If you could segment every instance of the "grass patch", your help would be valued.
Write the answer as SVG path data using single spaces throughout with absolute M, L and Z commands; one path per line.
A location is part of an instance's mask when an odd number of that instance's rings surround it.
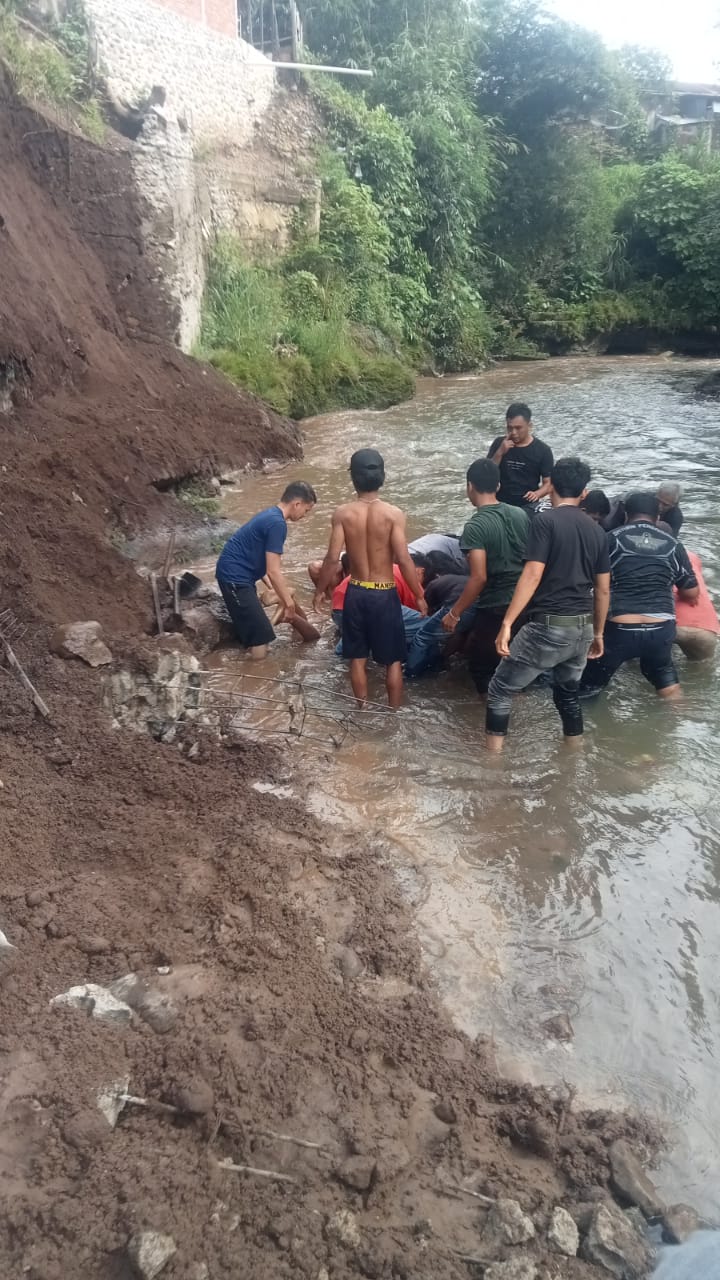
M 292 270 L 292 259 L 272 268 L 246 263 L 236 243 L 226 239 L 219 242 L 211 259 L 205 301 L 200 353 L 222 372 L 268 402 L 277 411 L 299 419 L 340 407 L 383 408 L 413 396 L 414 376 L 407 364 L 391 354 L 368 351 L 367 333 L 358 331 L 349 317 L 349 298 L 340 279 L 322 280 L 306 269 Z
M 89 138 L 99 142 L 104 137 L 105 125 L 96 91 L 87 21 L 78 0 L 70 8 L 66 20 L 43 33 L 38 29 L 28 30 L 23 26 L 20 16 L 21 5 L 15 0 L 0 0 L 0 57 L 8 69 L 17 93 L 28 100 L 48 104 L 66 111 Z
M 206 487 L 201 480 L 194 479 L 183 482 L 177 489 L 178 500 L 198 514 L 207 517 L 213 517 L 219 515 L 221 510 L 221 503 L 217 497 L 208 493 Z

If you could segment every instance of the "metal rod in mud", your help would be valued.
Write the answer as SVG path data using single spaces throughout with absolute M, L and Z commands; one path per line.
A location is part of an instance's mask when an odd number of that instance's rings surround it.
M 36 708 L 46 718 L 50 718 L 50 710 L 27 675 L 8 642 L 3 639 L 2 643 L 8 665 L 15 671 L 22 684 L 29 693 Z
M 157 577 L 156 573 L 152 572 L 150 576 L 150 581 L 158 631 L 158 635 L 165 635 L 158 590 Z

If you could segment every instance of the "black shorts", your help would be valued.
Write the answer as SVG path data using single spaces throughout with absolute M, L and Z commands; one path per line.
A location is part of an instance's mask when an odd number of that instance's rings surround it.
M 342 632 L 342 654 L 345 659 L 364 659 L 371 655 L 378 664 L 389 666 L 397 662 L 406 662 L 407 648 L 400 598 L 395 587 L 379 590 L 362 587 L 350 583 L 347 589 L 343 611 Z
M 256 587 L 217 580 L 238 639 L 245 648 L 257 647 L 268 644 L 276 638 L 273 628 L 257 595 Z

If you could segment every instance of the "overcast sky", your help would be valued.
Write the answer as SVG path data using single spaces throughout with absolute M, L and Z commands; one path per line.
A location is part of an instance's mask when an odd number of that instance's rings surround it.
M 647 45 L 659 49 L 671 59 L 676 79 L 684 80 L 720 82 L 720 76 L 720 18 L 720 0 L 602 0 L 547 0 L 547 7 L 564 18 L 597 31 L 611 49 L 626 43 Z

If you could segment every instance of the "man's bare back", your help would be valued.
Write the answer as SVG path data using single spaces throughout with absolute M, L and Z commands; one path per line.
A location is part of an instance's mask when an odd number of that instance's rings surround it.
M 367 502 L 361 496 L 354 501 L 338 508 L 335 515 L 342 528 L 352 577 L 358 580 L 377 582 L 392 582 L 396 550 L 407 551 L 404 533 L 405 521 L 403 513 L 397 508 L 377 498 Z

